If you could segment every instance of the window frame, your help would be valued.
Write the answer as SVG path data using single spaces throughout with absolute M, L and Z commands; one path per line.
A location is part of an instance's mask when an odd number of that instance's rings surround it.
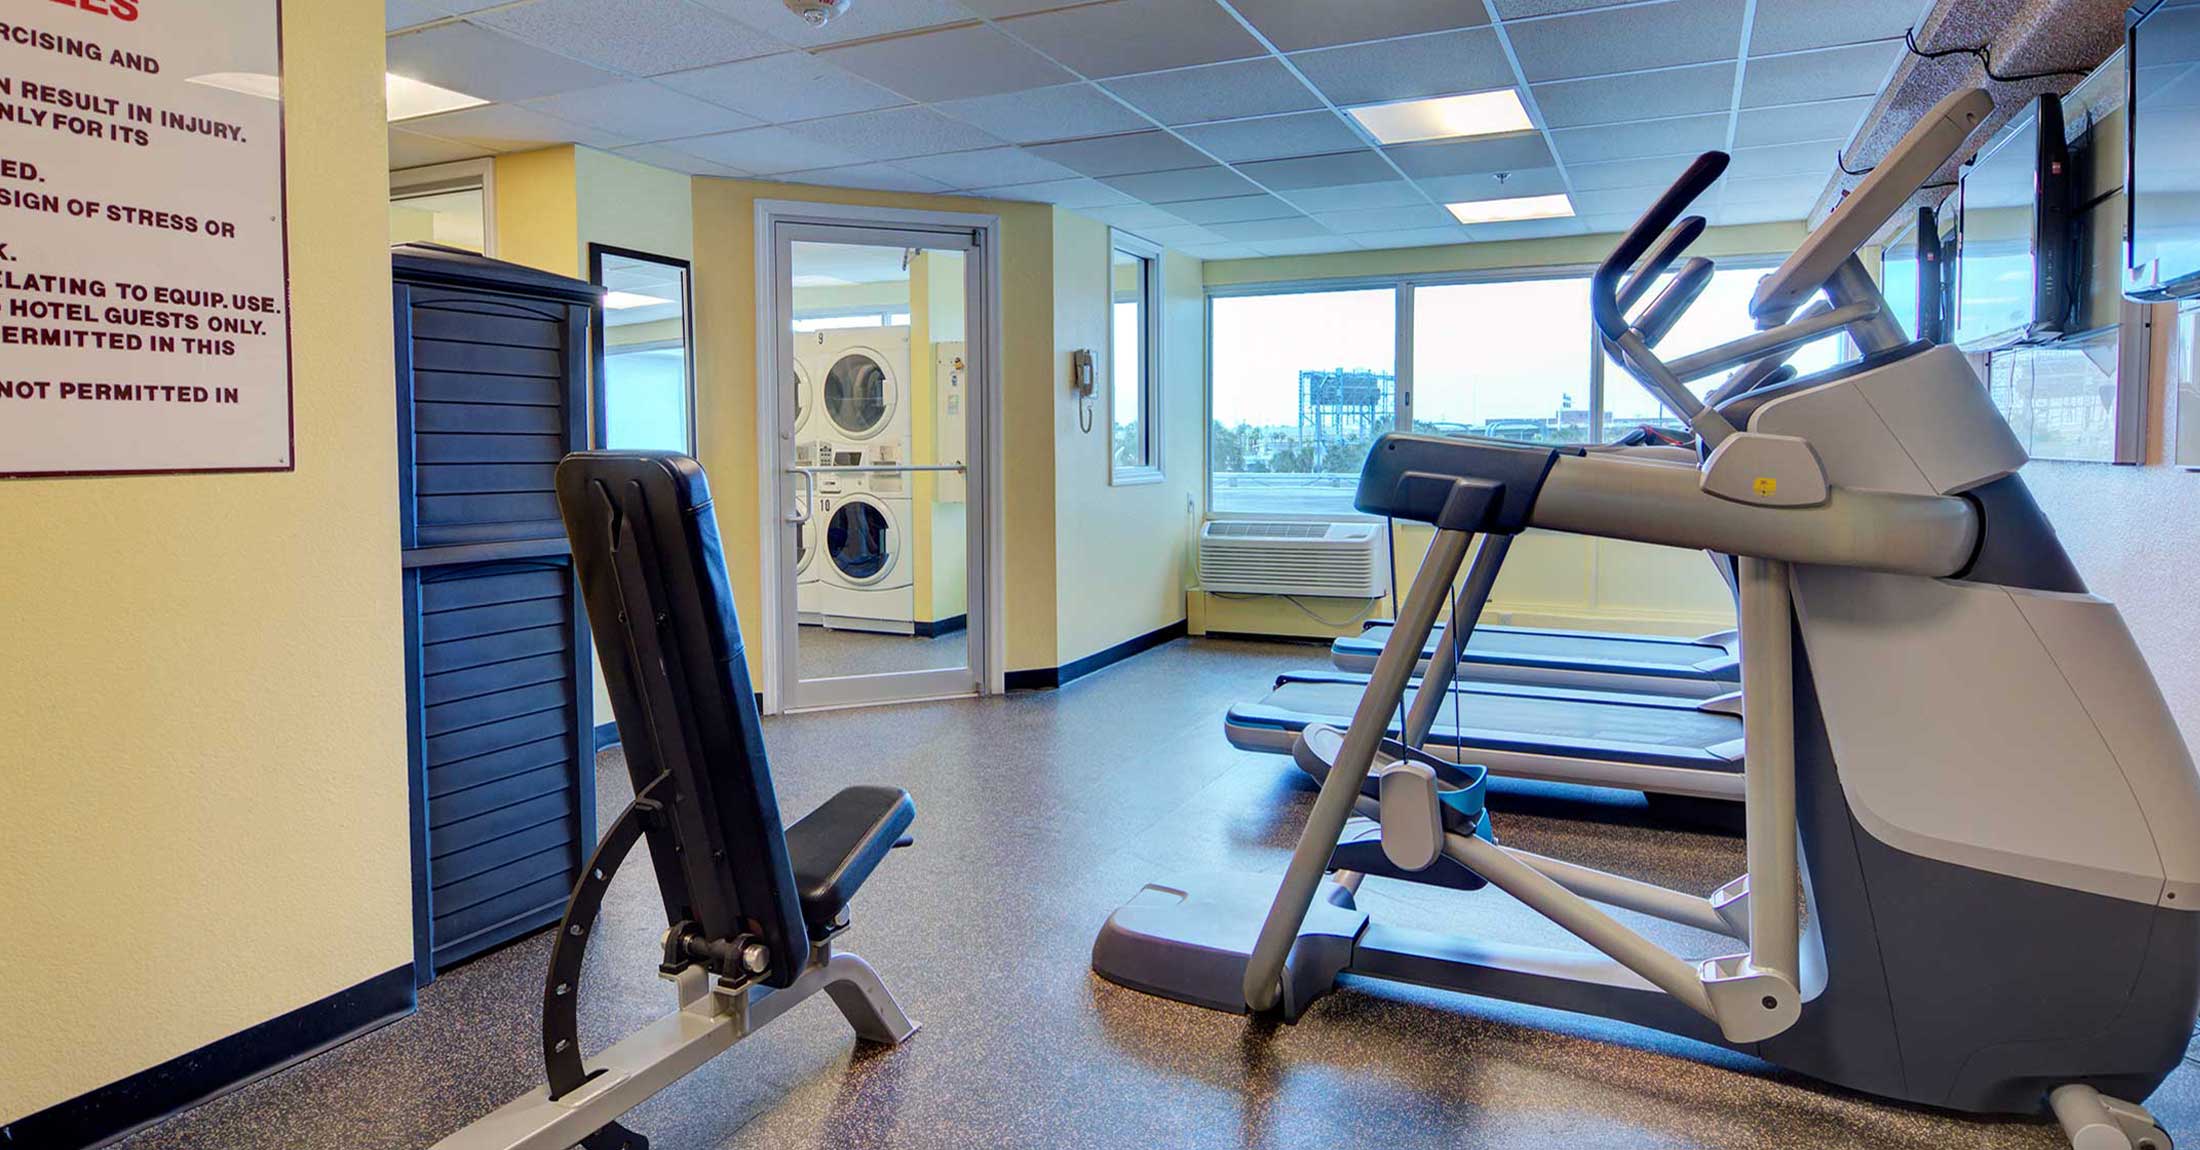
M 687 455 L 694 456 L 698 449 L 698 414 L 694 326 L 692 261 L 613 245 L 590 243 L 588 247 L 589 283 L 602 288 L 605 256 L 649 262 L 679 269 L 682 277 L 682 342 L 686 391 Z M 589 420 L 591 445 L 598 450 L 605 449 L 608 429 L 604 389 L 607 353 L 605 309 L 600 305 L 593 307 L 590 328 L 591 354 L 591 376 L 589 386 Z
M 1204 352 L 1202 398 L 1202 504 L 1206 521 L 1233 520 L 1338 522 L 1369 521 L 1377 518 L 1353 511 L 1330 514 L 1215 510 L 1213 480 L 1214 303 L 1216 299 L 1390 289 L 1397 293 L 1394 313 L 1395 367 L 1398 413 L 1396 428 L 1409 432 L 1414 425 L 1415 384 L 1412 352 L 1417 311 L 1416 291 L 1421 288 L 1590 277 L 1598 267 L 1593 262 L 1494 267 L 1422 273 L 1248 282 L 1206 286 L 1204 293 Z M 1591 326 L 1582 332 L 1590 347 L 1589 392 L 1591 445 L 1605 443 L 1606 355 L 1598 334 Z M 1779 266 L 1786 257 L 1780 254 L 1742 253 L 1718 258 L 1720 271 L 1769 269 Z M 1843 334 L 1843 358 L 1853 358 L 1853 348 Z
M 393 203 L 402 199 L 478 189 L 482 193 L 483 257 L 497 259 L 496 194 L 494 159 L 484 158 L 398 170 L 389 173 L 389 200 Z
M 1108 256 L 1102 268 L 1108 332 L 1102 350 L 1108 394 L 1105 444 L 1110 486 L 1129 486 L 1161 483 L 1166 479 L 1161 387 L 1162 335 L 1161 279 L 1163 267 L 1163 247 L 1131 232 L 1110 228 Z M 1145 329 L 1139 344 L 1143 361 L 1139 382 L 1140 422 L 1146 460 L 1135 464 L 1118 463 L 1115 447 L 1117 400 L 1115 350 L 1117 342 L 1114 267 L 1118 251 L 1143 261 L 1144 269 L 1141 306 Z

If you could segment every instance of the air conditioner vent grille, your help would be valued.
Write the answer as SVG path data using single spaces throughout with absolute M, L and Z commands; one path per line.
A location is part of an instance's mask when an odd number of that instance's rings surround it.
M 1372 599 L 1387 593 L 1389 576 L 1380 523 L 1344 522 L 1221 520 L 1204 525 L 1198 549 L 1201 581 L 1206 590 L 1227 593 L 1295 595 Z

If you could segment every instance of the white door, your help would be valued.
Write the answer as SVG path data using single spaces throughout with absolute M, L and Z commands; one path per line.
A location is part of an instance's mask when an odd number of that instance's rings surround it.
M 982 226 L 812 218 L 791 204 L 785 214 L 765 213 L 770 255 L 759 330 L 771 334 L 762 369 L 782 387 L 759 400 L 773 429 L 767 461 L 770 632 L 765 702 L 777 711 L 983 694 L 990 685 L 991 518 L 986 469 L 990 402 L 986 356 L 992 346 L 989 231 Z

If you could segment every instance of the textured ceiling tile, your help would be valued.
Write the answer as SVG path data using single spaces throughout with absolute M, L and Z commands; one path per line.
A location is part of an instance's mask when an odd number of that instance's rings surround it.
M 1009 19 L 1001 27 L 1087 77 L 1098 78 L 1245 58 L 1263 54 L 1259 42 L 1212 0 L 1110 0 L 1102 3 Z
M 1298 158 L 1271 160 L 1239 165 L 1239 171 L 1268 188 L 1283 191 L 1299 188 L 1331 187 L 1360 183 L 1377 183 L 1396 179 L 1397 173 L 1377 154 L 1369 149 L 1353 152 Z
M 1206 224 L 1262 219 L 1283 218 L 1302 214 L 1290 205 L 1272 195 L 1258 194 L 1170 203 L 1169 211 L 1193 223 Z
M 1559 194 L 1567 191 L 1566 182 L 1554 167 L 1541 167 L 1505 173 L 1502 181 L 1492 174 L 1471 174 L 1421 179 L 1416 182 L 1431 198 L 1443 203 Z
M 1412 178 L 1440 177 L 1477 173 L 1509 172 L 1550 166 L 1553 162 L 1549 147 L 1540 133 L 1528 132 L 1510 135 L 1426 142 L 1389 147 L 1384 150 L 1403 173 Z
M 1184 254 L 1206 261 L 1261 258 L 1263 253 L 1251 244 L 1225 243 L 1210 245 L 1194 245 L 1184 249 Z
M 1149 127 L 1149 122 L 1090 84 L 1078 83 L 1029 91 L 953 101 L 936 105 L 937 110 L 977 126 L 997 136 L 1020 144 L 1109 135 Z
M 1835 165 L 1835 146 L 1827 142 L 1808 142 L 1804 143 L 1742 148 L 1732 151 L 1727 176 L 1729 180 L 1744 180 L 1776 176 L 1815 175 L 1822 180 L 1831 176 Z
M 973 13 L 953 0 L 878 0 L 859 2 L 821 28 L 813 28 L 789 11 L 781 0 L 693 0 L 791 43 L 806 47 L 818 47 L 968 21 Z
M 1558 130 L 1549 133 L 1559 157 L 1568 165 L 1654 156 L 1693 154 L 1724 147 L 1728 116 L 1718 115 Z
M 972 189 L 971 194 L 1004 200 L 1049 203 L 1067 208 L 1078 209 L 1128 205 L 1136 202 L 1135 198 L 1094 180 L 1085 178 L 1072 178 L 1018 185 L 988 186 Z
M 1162 132 L 1148 131 L 1123 135 L 1071 140 L 1035 145 L 1030 149 L 1042 157 L 1092 176 L 1102 177 L 1204 166 L 1212 162 L 1190 146 Z
M 494 101 L 514 101 L 614 83 L 626 77 L 578 62 L 471 23 L 456 22 L 389 37 L 386 43 L 388 71 Z
M 733 109 L 766 122 L 779 123 L 874 110 L 906 103 L 905 98 L 860 78 L 809 53 L 796 51 L 657 77 L 658 83 L 701 99 Z
M 1234 7 L 1281 51 L 1288 52 L 1428 33 L 1487 24 L 1487 11 L 1478 3 L 1448 0 L 1235 0 Z
M 1456 226 L 1453 217 L 1443 209 L 1426 204 L 1315 213 L 1312 218 L 1332 231 L 1349 235 L 1431 228 L 1446 228 Z
M 1513 72 L 1490 28 L 1473 28 L 1421 37 L 1293 54 L 1292 62 L 1335 103 L 1344 106 L 1513 87 Z
M 962 7 L 979 16 L 997 19 L 1070 7 L 1091 0 L 961 0 Z
M 1361 250 L 1359 245 L 1350 238 L 1331 235 L 1297 238 L 1285 238 L 1259 241 L 1256 245 L 1266 256 L 1290 256 L 1332 253 Z
M 836 168 L 791 172 L 778 177 L 790 182 L 872 190 L 920 193 L 937 193 L 949 190 L 946 184 L 915 175 L 889 163 L 873 163 Z
M 1169 248 L 1180 250 L 1187 245 L 1204 245 L 1227 242 L 1224 238 L 1203 227 L 1188 225 L 1145 229 L 1141 234 L 1144 238 Z
M 1265 220 L 1226 222 L 1209 225 L 1210 229 L 1231 240 L 1256 242 L 1307 237 L 1329 236 L 1333 234 L 1310 218 L 1302 216 Z
M 1736 67 L 1728 62 L 1669 70 L 1642 76 L 1602 77 L 1537 84 L 1532 88 L 1547 125 L 1554 128 L 1632 121 L 1683 115 L 1723 112 L 1731 108 Z
M 659 144 L 641 144 L 617 149 L 615 153 L 637 161 L 670 170 L 697 175 L 728 177 L 752 174 Z
M 1814 103 L 1742 110 L 1738 118 L 1735 142 L 1740 147 L 1815 141 L 1846 142 L 1876 100 L 1867 96 Z
M 607 149 L 637 142 L 627 138 L 567 121 L 518 104 L 491 104 L 403 122 L 406 129 L 446 139 L 474 143 L 492 151 L 503 152 L 570 143 Z
M 525 106 L 570 121 L 644 142 L 669 138 L 699 135 L 759 126 L 759 119 L 669 90 L 648 80 L 630 82 L 525 101 Z
M 847 165 L 860 162 L 865 158 L 793 133 L 782 127 L 764 127 L 736 132 L 678 139 L 665 142 L 665 146 L 760 175 Z
M 1694 159 L 1694 155 L 1675 155 L 1662 157 L 1631 159 L 1622 161 L 1587 163 L 1569 163 L 1567 173 L 1574 188 L 1585 190 L 1649 187 L 1661 189 L 1671 185 Z
M 1631 0 L 1495 0 L 1497 10 L 1501 18 L 1509 21 L 1529 17 L 1584 11 L 1617 6 Z
M 1105 177 L 1104 182 L 1140 199 L 1157 204 L 1168 204 L 1176 201 L 1199 200 L 1254 194 L 1258 190 L 1243 177 L 1224 166 L 1211 165 L 1204 167 Z
M 1107 206 L 1082 210 L 1082 213 L 1101 222 L 1124 228 L 1135 228 L 1181 226 L 1185 221 L 1160 208 L 1145 204 L 1128 204 L 1119 206 Z
M 611 69 L 635 75 L 650 75 L 765 55 L 785 49 L 786 43 L 683 0 L 621 0 L 614 6 L 591 0 L 537 0 L 521 6 L 487 11 L 471 19 L 553 51 Z
M 1276 59 L 1258 59 L 1117 78 L 1103 84 L 1160 122 L 1172 125 L 1319 109 L 1322 100 Z
M 1001 141 L 974 127 L 923 107 L 902 107 L 792 124 L 784 129 L 794 136 L 867 161 L 883 160 L 996 147 Z
M 1589 228 L 1577 218 L 1560 218 L 1472 225 L 1467 229 L 1471 238 L 1477 242 L 1537 239 L 1586 234 Z
M 1466 229 L 1455 224 L 1442 226 L 1379 232 L 1355 233 L 1350 236 L 1362 248 L 1374 250 L 1450 245 L 1468 242 L 1469 234 Z
M 1577 190 L 1572 197 L 1577 214 L 1584 217 L 1624 217 L 1631 220 L 1638 217 L 1663 192 L 1661 187 L 1639 187 L 1593 190 Z
M 1030 49 L 986 25 L 971 25 L 828 49 L 820 54 L 826 61 L 918 101 L 945 101 L 1059 85 L 1077 78 Z
M 1186 139 L 1224 161 L 1233 163 L 1256 160 L 1337 152 L 1364 146 L 1365 141 L 1339 117 L 1327 111 L 1321 111 L 1187 126 L 1180 130 Z
M 897 161 L 897 166 L 925 177 L 962 189 L 1009 184 L 1027 184 L 1075 178 L 1076 172 L 1015 147 L 996 147 L 934 155 L 913 155 Z
M 1412 184 L 1401 180 L 1392 180 L 1343 185 L 1296 188 L 1287 193 L 1291 202 L 1306 211 L 1332 211 L 1375 208 L 1403 205 L 1426 205 L 1429 198 Z
M 1748 62 L 1743 84 L 1743 107 L 1755 107 L 1877 95 L 1904 50 L 1900 43 L 1851 46 L 1775 57 L 1753 58 Z
M 1750 47 L 1752 55 L 1901 38 L 1905 30 L 1922 22 L 1926 7 L 1917 0 L 1840 0 L 1839 4 L 1818 0 L 1757 0 Z
M 1507 24 L 1507 31 L 1527 79 L 1534 82 L 1735 59 L 1739 50 L 1744 0 L 1669 0 L 1659 3 Z
M 477 158 L 489 154 L 488 150 L 477 145 L 406 131 L 393 127 L 389 129 L 390 167 L 392 171 Z

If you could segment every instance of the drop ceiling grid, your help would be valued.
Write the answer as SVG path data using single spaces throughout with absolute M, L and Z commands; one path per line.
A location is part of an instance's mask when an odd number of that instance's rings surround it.
M 391 18 L 433 10 L 448 14 L 392 33 L 393 49 L 402 37 L 462 27 L 444 36 L 459 47 L 439 49 L 444 59 L 479 45 L 484 53 L 559 60 L 555 68 L 580 86 L 562 88 L 557 80 L 521 87 L 549 87 L 473 116 L 461 113 L 393 126 L 393 148 L 403 142 L 403 155 L 444 158 L 466 147 L 485 152 L 517 150 L 569 141 L 604 147 L 649 163 L 672 163 L 702 175 L 764 175 L 804 182 L 978 193 L 968 182 L 984 171 L 984 153 L 1017 160 L 983 188 L 983 194 L 1004 198 L 1027 196 L 1115 202 L 1115 206 L 1080 210 L 1142 220 L 1189 240 L 1205 224 L 1170 212 L 1170 197 L 1197 194 L 1210 186 L 1227 198 L 1269 197 L 1313 236 L 1291 238 L 1293 251 L 1318 240 L 1345 251 L 1363 246 L 1353 235 L 1393 239 L 1419 232 L 1431 243 L 1444 228 L 1363 226 L 1349 234 L 1332 232 L 1320 220 L 1352 202 L 1355 188 L 1364 190 L 1369 204 L 1405 202 L 1400 216 L 1425 219 L 1424 208 L 1442 209 L 1445 198 L 1459 195 L 1488 174 L 1412 176 L 1400 157 L 1427 160 L 1409 147 L 1403 153 L 1378 145 L 1327 90 L 1293 58 L 1352 47 L 1419 45 L 1422 56 L 1439 60 L 1470 31 L 1493 37 L 1548 160 L 1541 174 L 1578 202 L 1583 191 L 1572 171 L 1588 157 L 1595 168 L 1642 165 L 1655 172 L 1673 152 L 1671 144 L 1654 155 L 1640 151 L 1640 139 L 1631 151 L 1607 143 L 1583 154 L 1568 155 L 1596 139 L 1611 141 L 1651 134 L 1662 124 L 1675 145 L 1671 122 L 1688 116 L 1632 116 L 1610 101 L 1626 89 L 1613 85 L 1600 94 L 1589 84 L 1567 90 L 1605 108 L 1589 115 L 1622 114 L 1628 118 L 1554 129 L 1539 97 L 1539 86 L 1555 98 L 1558 86 L 1624 78 L 1649 86 L 1668 73 L 1675 84 L 1700 79 L 1705 67 L 1733 66 L 1732 86 L 1715 140 L 1730 149 L 1756 141 L 1774 147 L 1821 142 L 1790 137 L 1831 133 L 1850 93 L 1817 92 L 1808 85 L 1843 70 L 1832 65 L 1850 58 L 1874 58 L 1877 49 L 1899 56 L 1896 20 L 1921 0 L 1854 0 L 1873 11 L 1847 20 L 1829 35 L 1886 33 L 1861 42 L 1821 43 L 1795 34 L 1794 5 L 1808 0 L 1739 0 L 1740 33 L 1711 61 L 1679 62 L 1706 53 L 1701 46 L 1689 47 L 1689 36 L 1702 34 L 1695 26 L 1658 28 L 1660 16 L 1682 19 L 1689 13 L 1729 10 L 1717 0 L 1642 0 L 1582 6 L 1545 0 L 1487 0 L 1451 8 L 1451 0 L 1368 0 L 1367 30 L 1408 32 L 1353 42 L 1319 6 L 1330 0 L 1166 0 L 1186 6 L 1186 27 L 1199 30 L 1194 47 L 1175 46 L 1160 57 L 1125 32 L 1134 17 L 1157 21 L 1170 8 L 1156 0 L 1108 0 L 1104 3 L 1062 3 L 1057 0 L 967 0 L 959 8 L 945 0 L 928 0 L 927 10 L 950 22 L 833 40 L 765 20 L 764 15 L 785 16 L 777 0 L 651 0 L 656 8 L 695 8 L 734 56 L 726 61 L 681 57 L 681 70 L 653 75 L 635 74 L 622 68 L 647 68 L 655 58 L 622 45 L 576 45 L 506 34 L 504 30 L 602 26 L 583 20 L 588 0 L 524 0 L 486 5 L 477 0 L 391 0 Z M 983 99 L 1014 100 L 1044 90 L 1067 100 L 1072 88 L 1084 105 L 1069 100 L 1048 130 L 1098 130 L 1100 135 L 1070 135 L 1064 141 L 1091 140 L 1147 132 L 1174 149 L 1141 149 L 1167 153 L 1147 162 L 1164 166 L 1099 176 L 1079 170 L 1073 178 L 1053 173 L 1052 160 L 1032 145 L 1059 142 L 995 138 L 1003 132 L 936 130 L 940 148 L 894 156 L 877 133 L 858 130 L 866 123 L 913 117 L 945 116 L 953 124 L 969 124 L 948 99 L 916 100 L 888 85 L 875 100 L 893 101 L 878 107 L 836 107 L 831 115 L 792 119 L 753 115 L 757 106 L 734 107 L 729 86 L 716 97 L 697 76 L 735 64 L 755 65 L 758 71 L 788 68 L 768 61 L 800 55 L 802 73 L 874 85 L 878 82 L 834 59 L 840 52 L 848 65 L 863 57 L 893 56 L 894 43 L 957 30 L 995 45 L 1012 44 L 1030 61 L 1028 85 L 1056 77 L 1068 84 L 1026 88 Z M 1653 30 L 1660 45 L 1654 66 L 1618 71 L 1611 44 L 1584 45 L 1578 59 L 1597 63 L 1594 71 L 1575 77 L 1578 67 L 1546 58 L 1534 68 L 1524 63 L 1513 30 L 1549 24 L 1555 31 L 1541 34 L 1538 44 L 1567 43 L 1567 32 L 1622 18 L 1627 26 Z M 1299 117 L 1298 124 L 1337 124 L 1322 146 L 1333 148 L 1352 140 L 1349 151 L 1270 157 L 1273 144 L 1244 150 L 1229 145 L 1230 134 L 1217 126 L 1246 125 L 1286 116 Z M 689 113 L 686 123 L 707 123 L 709 118 L 697 104 L 725 108 L 729 126 L 748 116 L 759 125 L 662 139 L 610 130 L 641 126 L 638 105 L 652 85 L 665 90 L 667 106 L 678 103 Z M 838 163 L 790 168 L 770 156 L 772 140 L 853 143 L 860 147 L 809 147 L 807 157 L 837 157 Z M 1753 102 L 1746 89 L 1752 64 L 1783 59 L 1782 68 L 1794 78 L 1771 92 L 1780 102 Z M 1786 29 L 1778 50 L 1751 55 L 1760 5 L 1781 5 Z M 1236 116 L 1203 116 L 1198 104 L 1200 89 L 1258 76 L 1259 86 L 1235 92 L 1239 102 L 1217 107 Z M 1632 190 L 1646 203 L 1656 180 L 1613 182 L 1618 175 L 1599 175 L 1600 203 L 1618 207 Z M 1301 171 L 1312 168 L 1359 169 L 1333 185 L 1309 184 L 1300 176 L 1289 186 L 1273 186 L 1266 175 Z M 587 125 L 577 121 L 592 89 L 617 94 L 622 108 L 602 108 Z M 1808 109 L 1824 105 L 1825 111 L 1754 117 L 1746 140 L 1743 118 L 1772 109 Z M 1552 235 L 1586 228 L 1579 218 L 1547 225 Z M 1112 181 L 1123 181 L 1158 198 L 1151 202 L 1127 194 Z M 1479 238 L 1472 228 L 1451 225 L 1451 242 Z M 1076 68 L 1036 40 L 1044 40 L 1088 65 Z M 1245 255 L 1268 254 L 1256 240 L 1234 244 Z M 1714 223 L 1722 215 L 1727 186 L 1723 182 L 1713 207 Z M 1461 91 L 1491 87 L 1484 77 L 1463 79 Z M 1107 43 L 1080 44 L 1077 33 L 1088 28 Z M 1566 75 L 1531 83 L 1527 76 L 1538 70 Z M 1813 203 L 1797 201 L 1792 218 L 1803 219 Z M 1113 74 L 1123 68 L 1143 68 L 1159 59 L 1172 66 Z M 724 28 L 725 24 L 762 40 L 761 47 Z M 1140 180 L 1153 171 L 1178 171 L 1177 176 Z M 1273 227 L 1229 229 L 1246 233 L 1277 230 Z M 1762 217 L 1766 207 L 1753 202 L 1751 216 Z M 1630 159 L 1609 160 L 1614 150 L 1626 151 Z M 1832 147 L 1828 148 L 1826 175 L 1832 176 Z M 1304 90 L 1304 97 L 1289 95 L 1291 83 Z M 799 100 L 782 109 L 800 115 Z M 1019 22 L 1044 36 L 1021 33 Z M 566 19 L 535 18 L 563 11 Z M 1151 37 L 1167 37 L 1167 30 L 1156 28 Z M 406 55 L 393 50 L 393 67 Z M 1568 119 L 1580 118 L 1578 100 Z

